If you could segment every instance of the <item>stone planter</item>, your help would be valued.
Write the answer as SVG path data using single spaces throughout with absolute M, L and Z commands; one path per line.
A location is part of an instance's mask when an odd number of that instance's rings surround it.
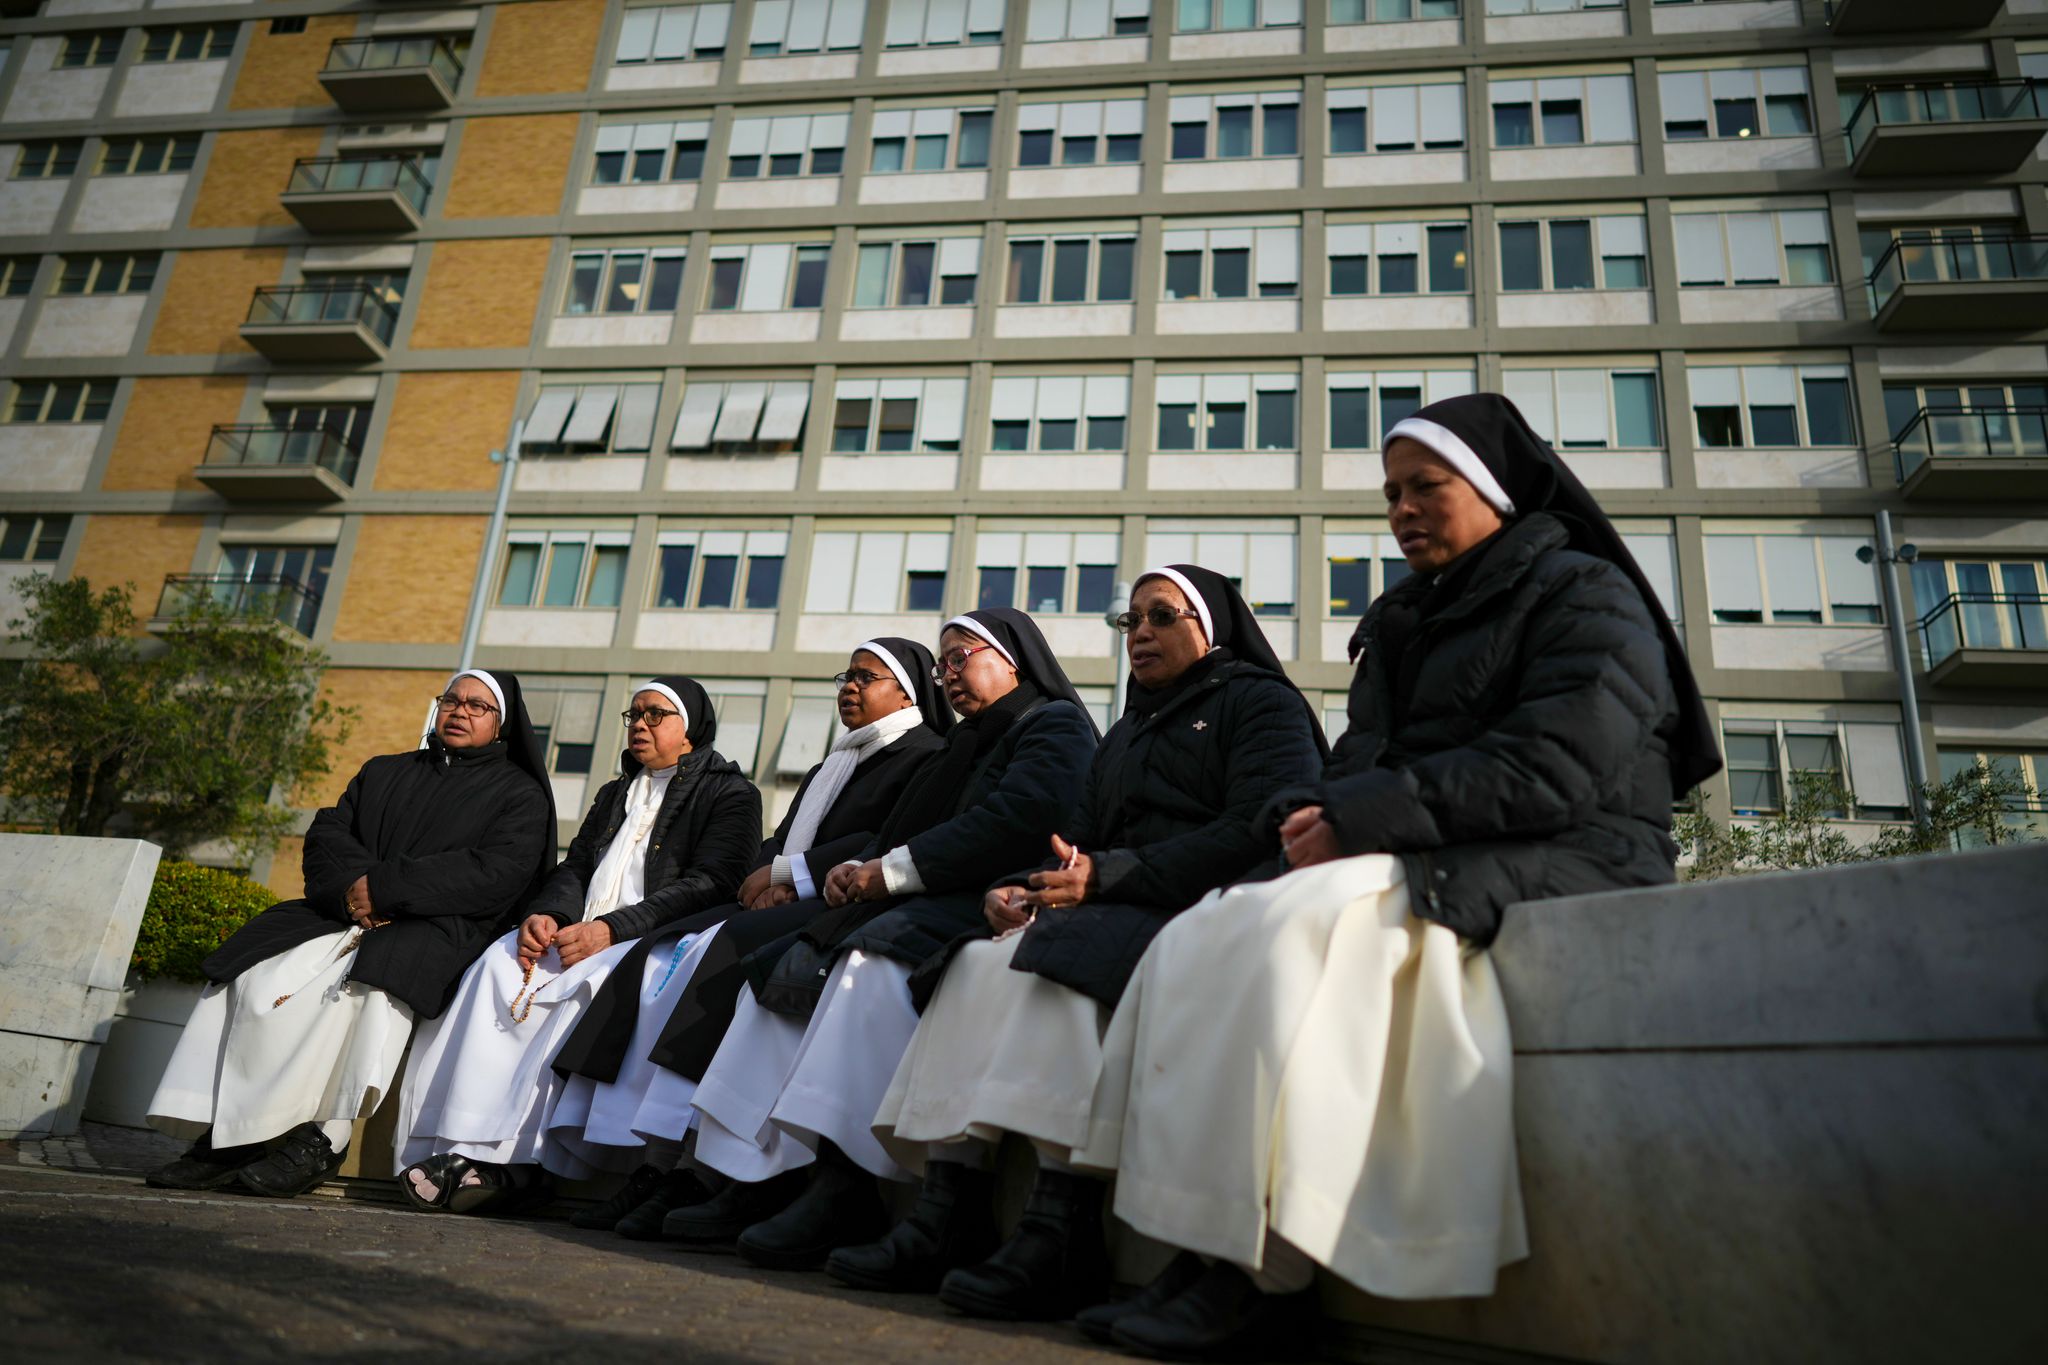
M 202 985 L 166 979 L 139 980 L 131 975 L 122 991 L 106 1040 L 101 1049 L 83 1111 L 86 1120 L 130 1127 L 145 1127 L 145 1110 L 165 1070 L 179 1036 L 203 989 Z

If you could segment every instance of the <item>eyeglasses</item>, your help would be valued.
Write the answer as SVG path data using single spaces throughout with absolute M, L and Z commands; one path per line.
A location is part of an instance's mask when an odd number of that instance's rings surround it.
M 941 655 L 932 670 L 932 676 L 935 681 L 943 682 L 950 676 L 959 674 L 973 655 L 991 649 L 992 645 L 985 644 L 980 646 L 955 648 Z
M 451 693 L 444 693 L 433 698 L 438 712 L 458 711 L 469 718 L 480 718 L 494 713 L 499 709 L 487 701 L 459 697 Z
M 658 708 L 630 709 L 619 713 L 629 731 L 635 725 L 644 720 L 650 730 L 657 728 L 667 719 L 680 714 L 673 710 Z
M 1136 630 L 1141 623 L 1148 623 L 1156 629 L 1167 629 L 1183 618 L 1199 620 L 1199 613 L 1191 610 L 1177 609 L 1159 603 L 1143 613 L 1128 610 L 1115 618 L 1114 623 L 1120 633 L 1129 634 Z
M 864 669 L 858 669 L 835 674 L 831 680 L 836 684 L 842 686 L 850 682 L 858 689 L 863 690 L 879 681 L 893 681 L 893 675 L 878 673 Z

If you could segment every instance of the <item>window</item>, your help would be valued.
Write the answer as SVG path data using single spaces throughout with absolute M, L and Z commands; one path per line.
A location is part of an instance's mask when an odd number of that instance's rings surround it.
M 78 168 L 83 144 L 81 138 L 32 140 L 23 142 L 13 172 L 15 179 L 56 179 L 70 177 Z
M 1105 5 L 1102 0 L 1028 0 L 1027 42 L 1094 39 L 1146 35 L 1149 31 L 1149 11 L 1152 0 L 1111 0 Z
M 1917 457 L 1943 456 L 1985 458 L 2012 455 L 2034 458 L 2048 457 L 2048 383 L 2012 383 L 1993 381 L 1962 384 L 1885 384 L 1883 394 L 1891 440 Z
M 1329 21 L 1332 26 L 1369 23 L 1389 23 L 1458 18 L 1459 0 L 1330 0 Z
M 1299 155 L 1299 91 L 1291 90 L 1263 94 L 1173 95 L 1169 101 L 1172 161 Z
M 64 36 L 54 64 L 57 69 L 111 66 L 117 59 L 124 31 L 116 29 Z
M 1300 26 L 1302 20 L 1302 0 L 1177 0 L 1177 32 L 1192 33 Z
M 1115 532 L 985 530 L 978 532 L 976 546 L 976 608 L 1015 607 L 1037 614 L 1100 615 L 1108 611 L 1117 571 L 1119 538 Z
M 828 244 L 759 243 L 750 245 L 715 245 L 711 251 L 711 282 L 707 308 L 712 311 L 770 311 L 821 308 L 830 249 Z
M 38 257 L 32 256 L 21 256 L 0 257 L 0 297 L 20 297 L 28 295 L 32 289 L 38 266 Z
M 1719 69 L 1707 71 L 1663 71 L 1658 78 L 1667 141 L 1798 136 L 1811 136 L 1814 132 L 1807 69 L 1802 65 L 1756 69 Z
M 1475 373 L 1468 368 L 1424 371 L 1333 371 L 1325 375 L 1329 418 L 1328 446 L 1333 450 L 1379 451 L 1387 431 L 1426 404 L 1475 391 Z
M 508 534 L 496 602 L 497 607 L 588 608 L 616 608 L 620 606 L 631 537 L 629 531 L 514 531 Z
M 598 128 L 591 182 L 595 185 L 635 184 L 700 180 L 703 173 L 710 122 L 705 119 L 683 121 L 608 125 Z
M 1912 580 L 1927 666 L 1932 667 L 1960 648 L 2038 650 L 2048 648 L 2048 561 L 2016 557 L 1996 559 L 1921 559 L 1912 566 Z
M 1002 41 L 1006 0 L 890 0 L 883 46 L 894 49 L 924 47 L 998 44 Z
M 899 613 L 937 614 L 943 610 L 951 536 L 945 531 L 820 531 L 813 535 L 804 610 L 814 613 L 894 614 Z
M 269 615 L 307 636 L 312 634 L 329 581 L 334 550 L 328 545 L 229 545 L 222 548 L 213 588 L 217 602 L 241 616 Z
M 569 279 L 562 310 L 565 315 L 654 313 L 675 311 L 678 304 L 685 261 L 685 251 L 681 247 L 658 249 L 624 249 L 608 251 L 573 251 Z
M 1686 287 L 1711 287 L 1773 285 L 1815 285 L 1832 283 L 1827 212 L 1821 208 L 1771 211 L 1674 214 L 1673 220 L 1680 285 Z
M 726 50 L 732 6 L 726 3 L 713 4 L 630 7 L 624 13 L 613 63 L 621 65 L 721 60 Z
M 977 236 L 859 243 L 852 306 L 856 308 L 915 307 L 974 304 L 982 240 Z
M 1332 155 L 1409 152 L 1459 149 L 1466 144 L 1463 82 L 1455 80 L 1436 84 L 1334 87 L 1326 92 L 1325 103 L 1329 124 L 1328 152 Z
M 244 433 L 250 444 L 267 459 L 287 464 L 321 463 L 345 482 L 353 482 L 372 412 L 371 404 L 288 404 L 267 404 L 265 416 L 270 434 Z M 330 454 L 329 442 L 337 444 L 346 452 L 337 459 Z
M 997 452 L 1121 452 L 1127 448 L 1129 377 L 1122 375 L 1017 376 L 997 375 L 992 388 L 990 450 Z
M 694 609 L 772 611 L 778 608 L 788 539 L 786 531 L 662 531 L 657 538 L 657 564 L 650 605 L 658 609 Z
M 112 379 L 60 379 L 43 381 L 19 381 L 13 387 L 5 417 L 5 422 L 19 424 L 96 423 L 104 421 L 112 404 L 117 381 Z
M 297 35 L 306 33 L 306 19 L 303 15 L 298 17 L 278 18 L 269 21 L 267 31 L 272 35 Z
M 1492 81 L 1489 92 L 1494 127 L 1493 146 L 1499 148 L 1636 142 L 1631 78 L 1623 75 Z
M 521 677 L 523 697 L 530 721 L 543 750 L 550 773 L 563 776 L 581 776 L 591 772 L 603 697 L 601 685 L 595 679 L 581 686 L 565 681 L 538 679 L 529 674 Z
M 1564 218 L 1530 221 L 1502 221 L 1499 226 L 1502 289 L 1507 292 L 1593 289 L 1642 289 L 1648 287 L 1645 219 L 1635 215 L 1605 215 L 1592 218 Z
M 227 58 L 233 49 L 238 25 L 231 23 L 147 29 L 138 61 L 148 63 Z
M 1009 266 L 1006 278 L 1005 302 L 1013 304 L 1115 302 L 1128 302 L 1133 298 L 1135 233 L 1110 235 L 1061 234 L 1050 237 L 1013 238 L 1009 243 Z
M 659 383 L 543 383 L 523 429 L 522 450 L 532 454 L 569 454 L 640 453 L 649 451 L 660 389 Z
M 1730 719 L 1723 722 L 1723 740 L 1734 812 L 1739 818 L 1779 813 L 1799 774 L 1814 774 L 1837 782 L 1854 792 L 1859 817 L 1886 818 L 1903 814 L 1909 805 L 1899 727 L 1896 723 Z
M 1370 603 L 1409 575 L 1410 570 L 1393 535 L 1327 531 L 1324 537 L 1329 613 L 1332 618 L 1361 615 Z
M 1939 777 L 1945 783 L 1980 765 L 1996 775 L 2022 784 L 2023 790 L 2004 798 L 2005 811 L 1998 821 L 2012 839 L 2028 836 L 2038 839 L 2048 835 L 2048 804 L 2041 799 L 2048 790 L 2048 753 L 2013 750 L 1996 750 L 1973 747 L 1943 747 L 1938 751 Z M 1958 832 L 1958 846 L 1968 848 L 1983 846 L 1985 839 L 1981 831 L 1973 829 Z
M 1269 298 L 1293 298 L 1299 294 L 1299 229 L 1291 226 L 1235 227 L 1168 227 L 1163 234 L 1165 261 L 1164 297 L 1169 300 Z
M 1503 390 L 1522 412 L 1537 433 L 1559 449 L 1661 449 L 1662 441 L 1655 370 L 1545 369 L 1541 370 L 1510 370 L 1504 375 Z
M 56 516 L 17 511 L 0 514 L 0 563 L 53 563 L 59 558 L 72 520 L 67 514 Z
M 1019 142 L 1016 163 L 1020 167 L 1139 163 L 1142 152 L 1143 100 L 1132 100 L 1080 101 L 1020 105 L 1018 113 Z
M 866 0 L 758 0 L 754 9 L 747 55 L 754 57 L 855 50 L 861 46 L 865 19 Z
M 195 162 L 201 135 L 194 134 L 107 138 L 103 143 L 98 175 L 114 175 L 172 173 L 188 171 Z
M 1864 261 L 1864 273 L 1872 287 L 1874 308 L 1880 308 L 1902 282 L 2038 279 L 2048 276 L 2048 247 L 2039 239 L 2026 237 L 2023 225 L 2008 222 L 2001 224 L 1933 226 L 1894 229 L 1862 229 L 1859 234 Z
M 1850 409 L 1848 369 L 1845 365 L 1687 367 L 1698 443 L 1704 447 L 1754 447 L 1847 446 L 1856 443 Z
M 1502 17 L 1602 9 L 1625 9 L 1625 0 L 1485 0 L 1485 13 L 1491 17 Z
M 963 378 L 895 378 L 887 379 L 844 379 L 836 382 L 831 451 L 845 454 L 931 452 L 955 452 L 960 448 L 967 381 Z
M 1333 296 L 1394 295 L 1425 293 L 1469 293 L 1468 224 L 1368 223 L 1336 223 L 1326 227 L 1326 247 L 1329 257 L 1329 294 Z
M 878 109 L 873 118 L 870 172 L 878 174 L 979 169 L 988 167 L 993 110 L 985 108 Z
M 1251 374 L 1162 374 L 1156 378 L 1157 432 L 1156 449 L 1161 452 L 1189 452 L 1292 451 L 1298 449 L 1296 426 L 1298 375 L 1285 373 Z
M 743 118 L 734 120 L 728 147 L 728 177 L 738 179 L 841 174 L 849 117 L 843 113 Z
M 1296 537 L 1293 532 L 1267 528 L 1275 524 L 1164 520 L 1154 523 L 1148 531 L 1146 564 L 1191 563 L 1205 567 L 1231 580 L 1259 617 L 1291 617 L 1296 613 Z
M 1789 534 L 1716 534 L 1711 529 L 1703 536 L 1711 609 L 1717 624 L 1870 625 L 1882 623 L 1879 583 L 1874 565 L 1859 562 L 1857 551 L 1873 544 L 1870 535 L 1824 536 Z
M 157 252 L 64 256 L 58 278 L 52 292 L 58 295 L 90 295 L 145 294 L 149 292 L 157 272 L 160 257 Z
M 796 450 L 801 443 L 811 391 L 809 380 L 746 380 L 722 382 L 692 379 L 686 387 L 670 444 L 673 451 L 706 451 L 717 454 L 779 454 Z

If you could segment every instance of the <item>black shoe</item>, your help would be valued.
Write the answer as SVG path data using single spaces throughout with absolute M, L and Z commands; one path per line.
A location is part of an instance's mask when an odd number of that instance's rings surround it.
M 706 1202 L 670 1210 L 661 1222 L 663 1239 L 694 1244 L 732 1243 L 744 1230 L 780 1212 L 802 1192 L 808 1173 L 800 1169 L 783 1173 L 761 1182 L 734 1181 Z
M 992 1212 L 993 1174 L 953 1162 L 928 1161 L 920 1196 L 911 1213 L 878 1241 L 863 1245 L 844 1246 L 830 1253 L 823 1267 L 831 1277 L 856 1288 L 887 1292 L 934 1292 L 949 1270 L 982 1262 L 1000 1242 Z
M 240 1169 L 236 1175 L 240 1187 L 248 1192 L 266 1197 L 293 1198 L 308 1192 L 323 1182 L 338 1169 L 343 1158 L 316 1124 L 308 1122 L 299 1125 L 285 1134 L 281 1143 L 262 1158 Z
M 806 1187 L 794 1202 L 773 1217 L 748 1227 L 739 1237 L 736 1248 L 740 1258 L 762 1268 L 781 1270 L 817 1269 L 837 1247 L 866 1243 L 888 1228 L 888 1215 L 876 1186 L 876 1178 L 855 1164 L 832 1143 L 823 1142 Z
M 701 1205 L 713 1198 L 712 1193 L 695 1170 L 679 1166 L 665 1175 L 640 1203 L 616 1221 L 613 1230 L 621 1236 L 633 1240 L 662 1240 L 664 1219 L 671 1210 Z
M 622 1187 L 607 1201 L 574 1211 L 567 1220 L 574 1227 L 587 1230 L 613 1230 L 621 1218 L 634 1210 L 651 1195 L 665 1177 L 665 1173 L 651 1165 L 643 1164 L 631 1173 Z
M 1104 1183 L 1086 1177 L 1040 1169 L 1016 1232 L 990 1257 L 978 1265 L 949 1272 L 940 1283 L 939 1298 L 948 1305 L 972 1316 L 1009 1320 L 1047 1320 L 1071 1318 L 1080 1308 L 1105 1298 L 1109 1279 L 1100 1213 Z
M 1260 1291 L 1244 1271 L 1226 1261 L 1211 1264 L 1191 1286 L 1159 1308 L 1118 1318 L 1110 1330 L 1111 1341 L 1129 1351 L 1152 1358 L 1176 1360 L 1289 1359 L 1298 1354 L 1309 1319 L 1309 1292 L 1273 1296 Z
M 1173 1258 L 1164 1271 L 1137 1293 L 1127 1298 L 1086 1308 L 1076 1315 L 1075 1326 L 1086 1336 L 1095 1341 L 1106 1344 L 1113 1342 L 1112 1329 L 1115 1323 L 1128 1316 L 1153 1312 L 1163 1307 L 1195 1284 L 1206 1272 L 1208 1265 L 1199 1255 L 1185 1251 Z
M 144 1182 L 151 1187 L 179 1190 L 210 1190 L 233 1184 L 240 1170 L 263 1157 L 265 1153 L 262 1144 L 251 1144 L 216 1150 L 211 1146 L 210 1131 L 198 1138 L 185 1153 L 173 1161 L 147 1174 Z

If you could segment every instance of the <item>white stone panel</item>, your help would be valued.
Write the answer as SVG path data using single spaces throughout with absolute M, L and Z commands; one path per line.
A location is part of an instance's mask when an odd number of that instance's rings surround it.
M 1696 480 L 1701 488 L 1748 488 L 1867 487 L 1865 458 L 1859 450 L 1759 450 L 1714 448 L 1697 450 L 1695 457 Z
M 1655 489 L 1668 487 L 1667 460 L 1662 451 L 1613 451 L 1573 449 L 1560 452 L 1566 464 L 1588 487 L 1612 489 Z
M 666 345 L 672 337 L 674 314 L 587 315 L 558 317 L 550 324 L 547 345 L 560 348 Z
M 227 66 L 225 59 L 142 64 L 130 68 L 117 98 L 115 112 L 118 117 L 171 116 L 211 112 L 215 104 Z
M 1888 375 L 1953 375 L 1958 377 L 2008 375 L 2037 377 L 2048 372 L 2048 345 L 2014 345 L 1986 347 L 1882 347 L 1877 351 L 1879 372 Z
M 2020 708 L 1983 705 L 1937 704 L 1932 707 L 1934 725 L 1938 736 L 1998 736 L 2001 743 L 2020 745 L 2048 745 L 2048 711 L 2038 707 Z
M 1468 156 L 1464 151 L 1426 151 L 1411 153 L 1381 153 L 1325 157 L 1323 163 L 1324 184 L 1331 188 L 1360 188 L 1393 183 L 1410 184 L 1463 182 L 1469 177 Z
M 80 492 L 85 486 L 102 430 L 100 423 L 39 425 L 21 424 L 0 424 L 0 488 L 21 492 Z
M 1052 69 L 1080 66 L 1106 66 L 1142 63 L 1148 59 L 1150 37 L 1137 36 L 1102 39 L 1028 43 L 1023 46 L 1020 66 L 1026 69 Z
M 1801 26 L 1799 0 L 1748 0 L 1744 2 L 1659 6 L 1652 10 L 1652 32 L 1656 34 L 1677 34 Z
M 530 456 L 521 458 L 515 477 L 515 490 L 522 492 L 626 492 L 637 491 L 643 486 L 647 455 Z
M 798 622 L 796 648 L 801 652 L 827 653 L 843 658 L 850 642 L 887 636 L 933 641 L 944 618 L 936 614 L 801 614 Z
M 997 311 L 996 334 L 999 338 L 1109 336 L 1131 335 L 1134 326 L 1135 304 L 1114 303 L 1079 305 L 1019 305 L 999 307 Z
M 993 72 L 999 67 L 1003 48 L 999 43 L 968 46 L 920 48 L 882 52 L 878 58 L 877 73 L 880 77 L 917 76 L 963 72 Z
M 619 613 L 611 610 L 527 608 L 523 609 L 499 608 L 486 613 L 481 635 L 482 644 L 491 645 L 560 648 L 607 648 L 613 643 Z
M 1683 289 L 1680 294 L 1680 322 L 1686 323 L 1838 321 L 1844 316 L 1840 290 L 1832 285 Z
M 1665 145 L 1666 168 L 1671 173 L 1782 171 L 1819 169 L 1822 165 L 1818 139 L 1811 137 L 1767 137 L 1743 139 L 1731 138 L 1670 142 Z
M 768 312 L 736 312 L 700 313 L 694 318 L 690 340 L 698 344 L 764 344 L 817 341 L 820 328 L 820 310 L 791 310 Z
M 1885 672 L 1892 670 L 1886 628 L 1877 626 L 1813 626 L 1717 625 L 1711 628 L 1712 665 L 1724 669 L 1802 670 Z
M 1925 219 L 1972 221 L 1987 218 L 2018 217 L 2020 209 L 2016 191 L 2006 188 L 1932 191 L 1904 191 L 1857 194 L 1855 204 L 1856 218 L 1890 221 Z
M 771 455 L 693 455 L 670 457 L 663 478 L 664 491 L 709 492 L 738 491 L 787 491 L 797 487 L 800 459 L 796 454 Z
M 723 181 L 715 197 L 715 207 L 719 209 L 785 209 L 835 206 L 840 200 L 841 178 L 837 176 L 818 176 Z
M 1096 453 L 993 453 L 983 456 L 979 468 L 979 485 L 983 490 L 1030 491 L 1042 489 L 1120 490 L 1125 484 L 1125 455 Z
M 1498 148 L 1491 153 L 1491 173 L 1494 180 L 1509 181 L 1603 177 L 1633 177 L 1640 173 L 1639 147 L 1631 143 L 1579 146 Z
M 133 347 L 136 331 L 149 298 L 140 294 L 106 298 L 53 297 L 45 300 L 25 349 L 25 354 L 35 357 L 90 356 L 126 356 Z
M 79 199 L 70 227 L 76 233 L 167 231 L 174 224 L 189 176 L 184 173 L 91 178 Z
M 1654 305 L 1650 290 L 1575 290 L 1558 292 L 1502 293 L 1497 300 L 1500 327 L 1646 325 L 1654 321 Z
M 854 78 L 858 69 L 858 53 L 843 53 L 798 55 L 764 58 L 749 58 L 741 64 L 740 84 L 785 83 L 798 84 L 806 82 L 845 80 Z
M 1298 455 L 1287 452 L 1253 452 L 1237 453 L 1171 452 L 1150 455 L 1148 462 L 1148 485 L 1155 490 L 1198 491 L 1265 490 L 1295 489 Z
M 613 66 L 607 72 L 604 88 L 608 91 L 643 91 L 699 88 L 716 84 L 722 63 L 712 61 L 696 62 L 666 62 Z
M 870 175 L 862 179 L 859 200 L 862 204 L 915 204 L 986 199 L 989 193 L 990 176 L 987 170 Z
M 1384 483 L 1384 472 L 1381 458 L 1377 452 L 1349 451 L 1327 453 L 1324 458 L 1324 484 L 1326 488 L 1361 489 L 1379 490 Z
M 1473 325 L 1473 300 L 1469 295 L 1448 295 L 1396 296 L 1328 298 L 1323 305 L 1325 330 L 1363 330 L 1461 328 Z
M 1128 197 L 1140 193 L 1142 169 L 1139 165 L 1103 165 L 1074 167 L 1030 167 L 1014 169 L 1009 173 L 1007 192 L 1012 199 L 1034 199 L 1103 196 Z
M 1275 28 L 1214 33 L 1176 34 L 1170 39 L 1170 59 L 1174 61 L 1299 55 L 1303 49 L 1303 31 L 1299 28 Z
M 1840 47 L 1834 51 L 1834 65 L 1837 76 L 1879 77 L 1927 72 L 1938 73 L 1988 70 L 1992 63 L 1987 44 L 1965 42 L 1904 47 Z
M 0 236 L 39 236 L 52 232 L 70 182 L 66 180 L 0 180 Z M 0 145 L 0 165 L 11 168 L 19 151 L 17 145 Z
M 867 455 L 826 455 L 822 460 L 819 488 L 824 491 L 951 490 L 958 486 L 960 457 L 952 453 L 892 454 Z
M 1485 40 L 1490 43 L 1512 43 L 1539 41 L 1588 40 L 1624 37 L 1627 33 L 1627 17 L 1624 9 L 1616 9 L 1489 17 L 1484 24 Z
M 1325 28 L 1323 47 L 1327 53 L 1369 52 L 1397 49 L 1412 49 L 1453 46 L 1460 42 L 1460 21 L 1452 19 L 1404 22 L 1333 25 Z
M 849 341 L 965 340 L 973 335 L 974 308 L 961 306 L 848 310 L 842 316 L 840 339 Z
M 1302 164 L 1300 157 L 1276 157 L 1272 158 L 1236 158 L 1207 161 L 1169 162 L 1164 170 L 1163 190 L 1169 193 L 1207 193 L 1243 190 L 1278 190 L 1299 188 L 1301 182 Z
M 694 182 L 664 182 L 653 184 L 585 187 L 578 196 L 576 212 L 580 214 L 607 215 L 646 213 L 678 214 L 692 211 L 696 206 L 699 186 Z
M 46 17 L 63 17 L 72 15 L 106 13 L 120 13 L 139 10 L 144 7 L 144 0 L 47 0 L 40 12 Z M 159 1 L 158 8 L 167 7 Z
M 1295 332 L 1299 330 L 1300 308 L 1298 301 L 1291 299 L 1250 299 L 1246 300 L 1183 300 L 1162 302 L 1156 308 L 1156 330 L 1163 335 L 1233 335 L 1247 333 Z
M 11 345 L 15 331 L 24 312 L 26 300 L 18 298 L 0 298 L 0 353 L 4 353 Z
M 1053 652 L 1060 658 L 1111 658 L 1120 638 L 1098 615 L 1033 613 L 1032 618 L 1039 626 Z
M 30 39 L 26 55 L 21 60 L 14 86 L 6 106 L 4 120 L 10 124 L 90 120 L 96 113 L 113 71 L 108 67 L 53 69 L 65 39 L 51 36 Z
M 639 617 L 633 642 L 636 649 L 688 652 L 740 652 L 769 651 L 775 646 L 776 614 L 771 612 L 664 610 L 645 610 Z

